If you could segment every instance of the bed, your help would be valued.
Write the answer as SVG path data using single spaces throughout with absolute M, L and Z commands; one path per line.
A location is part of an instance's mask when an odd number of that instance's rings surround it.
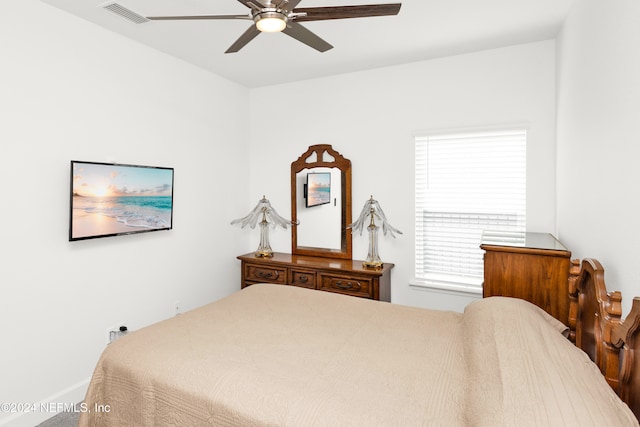
M 618 426 L 638 426 L 634 391 L 638 386 L 633 349 L 640 316 L 640 300 L 634 301 L 633 316 L 621 322 L 619 293 L 607 294 L 601 266 L 596 260 L 584 260 L 579 273 L 571 276 L 571 324 L 566 326 L 537 306 L 521 299 L 498 297 L 485 298 L 469 304 L 463 313 L 421 309 L 283 285 L 255 284 L 219 301 L 131 333 L 107 346 L 96 367 L 84 402 L 91 411 L 81 414 L 79 426 L 326 426 L 514 426 Z

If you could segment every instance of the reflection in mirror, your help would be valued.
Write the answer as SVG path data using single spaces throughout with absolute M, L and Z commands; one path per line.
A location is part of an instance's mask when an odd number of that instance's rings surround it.
M 325 248 L 339 251 L 341 247 L 341 235 L 340 231 L 341 223 L 342 202 L 341 191 L 342 187 L 340 170 L 336 168 L 314 168 L 303 170 L 297 174 L 297 208 L 299 225 L 298 230 L 298 245 L 305 247 Z
M 316 145 L 311 147 L 291 165 L 292 222 L 299 221 L 299 225 L 292 227 L 292 253 L 298 255 L 309 255 L 333 258 L 351 259 L 351 233 L 347 233 L 346 226 L 351 220 L 351 162 L 343 157 L 329 145 Z

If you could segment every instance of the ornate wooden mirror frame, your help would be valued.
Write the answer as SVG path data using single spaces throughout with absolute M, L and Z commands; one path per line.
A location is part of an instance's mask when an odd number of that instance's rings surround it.
M 331 145 L 322 144 L 312 146 L 295 161 L 291 165 L 291 219 L 293 223 L 292 230 L 292 254 L 324 257 L 329 258 L 352 259 L 352 234 L 346 228 L 352 221 L 351 182 L 351 162 L 333 149 Z M 304 170 L 316 168 L 336 168 L 340 173 L 341 189 L 340 193 L 341 205 L 340 230 L 334 230 L 340 234 L 340 248 L 329 248 L 298 245 L 298 227 L 313 227 L 313 224 L 298 223 L 299 219 L 298 207 L 300 202 L 298 198 L 298 174 Z

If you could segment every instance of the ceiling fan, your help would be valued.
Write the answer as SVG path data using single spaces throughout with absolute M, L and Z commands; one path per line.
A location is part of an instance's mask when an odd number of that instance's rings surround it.
M 241 15 L 212 15 L 190 16 L 162 16 L 146 17 L 150 20 L 217 20 L 232 19 L 251 20 L 255 23 L 230 46 L 225 53 L 232 53 L 237 52 L 262 32 L 282 32 L 299 41 L 321 52 L 330 50 L 333 46 L 303 26 L 299 22 L 366 17 L 397 15 L 402 3 L 363 5 L 322 7 L 295 8 L 302 0 L 237 0 L 250 9 L 249 14 Z

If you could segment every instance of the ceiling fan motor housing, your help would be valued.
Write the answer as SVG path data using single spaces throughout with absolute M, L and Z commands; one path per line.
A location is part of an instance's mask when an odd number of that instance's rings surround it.
M 252 17 L 258 29 L 263 32 L 279 32 L 285 29 L 288 21 L 288 14 L 285 10 L 274 8 L 264 8 L 253 13 Z

